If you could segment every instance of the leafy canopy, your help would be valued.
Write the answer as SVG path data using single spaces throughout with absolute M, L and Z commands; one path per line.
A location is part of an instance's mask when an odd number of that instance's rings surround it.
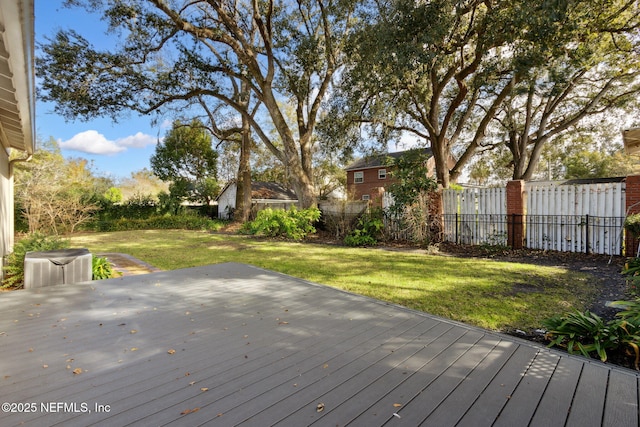
M 183 124 L 179 121 L 175 121 L 163 141 L 157 144 L 155 154 L 151 157 L 150 161 L 153 172 L 162 180 L 172 182 L 172 193 L 185 197 L 191 200 L 208 202 L 215 197 L 217 190 L 216 176 L 217 172 L 217 152 L 213 149 L 211 137 L 201 122 L 195 120 L 188 124 Z

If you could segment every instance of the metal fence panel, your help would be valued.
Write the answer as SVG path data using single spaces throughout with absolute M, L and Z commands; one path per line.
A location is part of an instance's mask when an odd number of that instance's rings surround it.
M 445 241 L 476 245 L 480 244 L 509 245 L 507 233 L 509 221 L 524 221 L 526 248 L 534 249 L 618 255 L 623 255 L 623 231 L 625 211 L 625 187 L 623 182 L 613 182 L 589 184 L 547 183 L 527 183 L 525 188 L 526 204 L 526 214 L 523 219 L 519 214 L 511 218 L 506 215 L 506 188 L 483 189 L 479 188 L 470 188 L 459 191 L 449 189 L 443 191 L 443 237 Z

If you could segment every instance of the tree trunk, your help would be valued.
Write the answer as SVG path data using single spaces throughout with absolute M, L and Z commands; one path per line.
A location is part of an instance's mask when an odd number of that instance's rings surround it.
M 436 176 L 438 184 L 443 188 L 448 188 L 450 180 L 449 166 L 448 161 L 449 153 L 446 147 L 446 141 L 442 138 L 438 137 L 431 141 L 431 148 L 435 163 Z
M 312 180 L 305 172 L 301 170 L 297 172 L 293 171 L 292 176 L 292 182 L 293 188 L 298 198 L 299 206 L 303 209 L 313 207 L 317 207 L 317 198 L 315 192 L 315 188 Z
M 237 178 L 236 181 L 237 188 L 236 199 L 236 208 L 234 214 L 234 220 L 242 222 L 246 222 L 250 220 L 252 194 L 251 185 L 251 167 L 250 163 L 251 149 L 251 122 L 249 118 L 246 114 L 242 114 L 242 120 L 240 150 Z M 241 81 L 239 99 L 239 103 L 247 114 L 250 99 L 249 84 L 245 81 Z
M 250 165 L 251 143 L 251 131 L 249 122 L 243 115 L 242 122 L 242 131 L 240 153 L 237 181 L 236 208 L 234 215 L 234 219 L 243 223 L 249 220 L 251 208 L 251 169 Z

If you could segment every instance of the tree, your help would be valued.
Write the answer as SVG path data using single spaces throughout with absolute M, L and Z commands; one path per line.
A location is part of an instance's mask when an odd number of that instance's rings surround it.
M 88 161 L 81 159 L 64 159 L 55 140 L 51 139 L 47 142 L 39 142 L 40 149 L 35 153 L 31 161 L 17 164 L 15 177 L 16 203 L 28 223 L 29 232 L 39 232 L 59 234 L 75 231 L 77 227 L 91 220 L 93 215 L 99 208 L 98 202 L 106 191 L 112 184 L 108 180 L 96 177 L 90 169 Z
M 572 23 L 568 32 L 564 27 L 561 35 L 566 41 L 564 51 L 557 52 L 542 65 L 528 69 L 507 99 L 493 122 L 495 126 L 484 145 L 503 144 L 509 149 L 513 160 L 512 179 L 532 179 L 546 143 L 557 143 L 558 138 L 566 133 L 585 133 L 595 120 L 588 120 L 608 116 L 617 117 L 618 122 L 606 136 L 609 140 L 620 134 L 625 125 L 624 117 L 638 108 L 637 98 L 640 91 L 640 69 L 637 58 L 640 48 L 637 32 L 639 21 L 637 15 L 640 11 L 637 6 L 616 2 L 605 11 L 596 8 L 598 2 L 587 2 L 585 6 L 572 8 L 567 14 L 567 20 Z
M 155 175 L 162 180 L 171 182 L 170 187 L 171 194 L 178 198 L 184 198 L 194 201 L 210 204 L 217 194 L 217 152 L 213 149 L 211 137 L 200 121 L 195 120 L 188 124 L 183 124 L 176 120 L 162 142 L 156 145 L 156 150 L 150 161 L 152 169 Z
M 597 121 L 588 126 L 584 124 L 576 128 L 571 128 L 566 132 L 553 139 L 553 143 L 546 144 L 541 151 L 540 160 L 531 177 L 535 180 L 553 180 L 591 178 L 616 177 L 631 175 L 640 172 L 640 163 L 636 156 L 627 156 L 620 142 L 611 142 L 608 135 L 612 133 L 605 121 Z M 513 156 L 505 145 L 499 145 L 492 150 L 479 157 L 469 168 L 470 178 L 477 179 L 478 172 L 482 170 L 484 182 L 478 182 L 483 185 L 487 182 L 504 182 L 513 178 Z
M 168 192 L 168 184 L 160 180 L 153 172 L 146 168 L 144 168 L 138 171 L 132 172 L 128 178 L 121 179 L 117 187 L 122 190 L 122 197 L 123 201 L 135 198 L 140 198 L 140 196 L 146 196 L 157 199 L 157 195 L 161 192 Z
M 344 75 L 343 96 L 333 101 L 341 113 L 333 114 L 346 125 L 353 123 L 366 124 L 370 133 L 384 141 L 403 132 L 415 134 L 431 147 L 434 157 L 438 182 L 445 188 L 459 177 L 464 167 L 482 146 L 505 144 L 504 134 L 517 145 L 509 145 L 513 158 L 514 176 L 527 178 L 527 171 L 521 172 L 523 161 L 534 169 L 543 145 L 588 115 L 621 105 L 638 92 L 638 8 L 634 1 L 564 0 L 551 2 L 452 0 L 416 2 L 412 0 L 398 0 L 393 2 L 379 2 L 363 12 L 365 19 L 348 52 L 353 61 Z M 448 160 L 452 153 L 457 160 L 454 168 L 449 169 Z M 337 126 L 333 138 L 345 133 L 343 127 Z
M 303 0 L 292 2 L 268 0 L 264 2 L 202 1 L 186 3 L 180 7 L 164 0 L 110 0 L 76 0 L 69 2 L 100 11 L 113 29 L 122 33 L 121 47 L 111 52 L 102 52 L 95 49 L 80 35 L 72 31 L 60 32 L 42 48 L 44 54 L 37 62 L 42 82 L 42 99 L 56 102 L 56 110 L 67 117 L 117 116 L 126 109 L 146 114 L 201 98 L 206 104 L 220 102 L 234 110 L 246 120 L 256 138 L 276 156 L 290 172 L 293 185 L 303 207 L 315 205 L 316 197 L 313 181 L 313 134 L 335 74 L 342 62 L 344 40 L 352 24 L 351 16 L 354 6 L 353 0 Z M 227 76 L 240 81 L 251 98 L 240 97 L 228 83 Z M 296 112 L 295 122 L 288 121 L 282 109 L 283 104 L 290 104 Z M 260 103 L 258 116 L 253 114 L 256 103 Z M 269 129 L 275 129 L 275 137 L 269 137 Z

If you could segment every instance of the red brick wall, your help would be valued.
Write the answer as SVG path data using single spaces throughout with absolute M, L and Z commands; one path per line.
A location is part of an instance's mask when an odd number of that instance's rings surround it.
M 364 176 L 364 182 L 360 183 L 354 183 L 354 173 L 357 171 L 347 171 L 347 182 L 348 200 L 362 200 L 363 195 L 368 194 L 373 206 L 382 207 L 381 197 L 383 192 L 379 189 L 382 187 L 386 187 L 394 182 L 389 172 L 389 168 L 381 167 L 361 170 Z M 378 169 L 386 169 L 387 172 L 386 179 L 378 179 Z
M 509 181 L 506 186 L 507 208 L 508 239 L 507 244 L 511 246 L 514 249 L 522 249 L 524 242 L 524 231 L 523 216 L 525 212 L 524 189 L 525 185 L 525 181 L 521 180 Z
M 640 213 L 640 175 L 634 176 L 626 176 L 626 186 L 625 190 L 627 215 L 636 214 Z M 638 239 L 631 235 L 631 233 L 626 233 L 625 244 L 625 255 L 631 257 L 635 257 L 638 249 Z

